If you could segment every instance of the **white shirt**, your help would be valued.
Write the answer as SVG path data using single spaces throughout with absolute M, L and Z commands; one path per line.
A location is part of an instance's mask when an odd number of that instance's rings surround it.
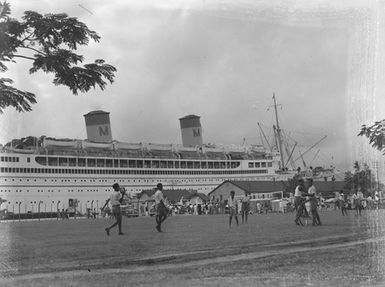
M 302 191 L 300 189 L 300 185 L 298 185 L 295 190 L 295 192 L 294 196 L 297 197 L 303 196 L 302 195 Z
M 246 196 L 242 197 L 241 202 L 244 203 L 249 203 L 250 201 L 250 200 L 249 196 L 245 195 Z
M 311 186 L 310 186 L 308 190 L 308 194 L 314 194 L 315 196 L 316 192 L 316 189 L 314 185 L 313 185 Z
M 162 201 L 160 200 L 164 201 L 164 199 L 162 191 L 160 191 L 159 189 L 155 192 L 154 197 L 155 203 L 158 204 Z
M 231 208 L 236 208 L 236 203 L 237 201 L 235 197 L 233 198 L 230 196 L 228 200 L 228 206 Z
M 122 194 L 118 191 L 114 191 L 110 196 L 110 202 L 112 206 L 118 205 L 122 204 L 120 202 L 121 197 L 122 199 Z

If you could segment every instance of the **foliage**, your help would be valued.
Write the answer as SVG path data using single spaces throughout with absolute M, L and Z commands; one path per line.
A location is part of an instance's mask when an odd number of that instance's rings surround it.
M 353 173 L 351 171 L 347 171 L 346 173 L 345 171 L 344 184 L 345 182 L 344 187 L 344 189 L 348 190 L 352 190 L 353 188 Z
M 366 125 L 362 125 L 360 133 L 359 132 L 358 136 L 364 136 L 368 138 L 369 139 L 369 143 L 375 148 L 385 153 L 385 120 L 381 120 L 383 121 L 376 121 L 374 125 L 367 127 Z
M 104 60 L 98 59 L 91 63 L 80 65 L 85 60 L 82 55 L 74 53 L 79 47 L 88 45 L 91 40 L 99 42 L 100 36 L 74 17 L 70 17 L 63 13 L 42 15 L 33 11 L 25 11 L 21 21 L 10 18 L 11 10 L 8 2 L 0 3 L 0 71 L 4 73 L 7 69 L 6 63 L 15 63 L 18 58 L 32 61 L 32 66 L 29 70 L 30 74 L 40 70 L 46 73 L 52 73 L 54 77 L 53 84 L 58 85 L 66 85 L 75 96 L 80 92 L 86 92 L 97 86 L 104 90 L 108 82 L 113 83 L 116 70 L 113 66 L 106 64 Z M 0 112 L 7 107 L 13 107 L 18 111 L 31 111 L 31 105 L 37 102 L 34 94 L 12 87 L 12 80 L 8 78 L 0 78 Z
M 347 171 L 345 174 L 345 179 L 344 177 L 345 184 L 345 188 L 353 192 L 359 189 L 361 189 L 361 190 L 365 196 L 368 196 L 374 186 L 375 182 L 374 174 L 372 174 L 372 172 L 368 165 L 364 163 L 361 168 L 360 164 L 356 161 L 353 166 L 354 168 L 354 173 Z

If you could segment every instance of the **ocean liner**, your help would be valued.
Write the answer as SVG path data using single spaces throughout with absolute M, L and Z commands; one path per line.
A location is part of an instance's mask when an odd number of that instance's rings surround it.
M 54 212 L 58 209 L 67 209 L 75 205 L 84 212 L 87 208 L 98 209 L 102 206 L 111 191 L 112 184 L 116 182 L 125 187 L 131 196 L 144 190 L 153 188 L 160 181 L 166 189 L 183 189 L 194 190 L 207 194 L 225 180 L 285 180 L 293 175 L 282 172 L 279 153 L 267 151 L 263 146 L 252 145 L 248 146 L 216 146 L 203 143 L 200 116 L 190 115 L 180 118 L 182 145 L 166 144 L 120 142 L 112 139 L 109 112 L 98 110 L 84 115 L 87 132 L 87 140 L 69 139 L 58 139 L 46 137 L 29 137 L 9 142 L 1 148 L 0 161 L 0 197 L 4 204 L 0 207 L 16 212 Z

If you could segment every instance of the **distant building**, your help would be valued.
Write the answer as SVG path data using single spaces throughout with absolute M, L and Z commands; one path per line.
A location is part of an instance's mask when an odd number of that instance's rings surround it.
M 189 196 L 191 197 L 186 198 L 186 200 L 189 204 L 196 205 L 201 204 L 201 205 L 209 202 L 210 200 L 210 198 L 206 195 L 202 193 L 193 193 Z
M 228 198 L 232 189 L 235 193 L 235 197 L 242 197 L 246 191 L 251 194 L 251 199 L 262 200 L 269 200 L 281 198 L 284 192 L 287 192 L 288 184 L 287 182 L 279 181 L 226 181 L 214 188 L 208 195 L 211 201 L 218 202 L 222 202 Z M 345 181 L 315 181 L 313 185 L 317 188 L 317 193 L 326 198 L 334 197 L 336 192 L 344 189 Z M 305 187 L 307 187 L 307 183 L 305 181 Z M 294 193 L 294 191 L 288 191 Z
M 163 195 L 167 204 L 171 205 L 183 202 L 181 201 L 191 197 L 193 193 L 196 194 L 196 191 L 191 192 L 191 191 L 183 189 L 175 189 L 171 190 L 163 190 Z M 156 190 L 153 189 L 149 190 L 143 190 L 138 196 L 140 206 L 141 205 L 147 207 L 147 210 L 151 209 L 151 208 L 154 203 L 154 197 L 155 191 Z
M 225 181 L 208 194 L 211 201 L 216 202 L 221 202 L 227 199 L 230 195 L 230 191 L 234 190 L 236 198 L 244 196 L 245 192 L 246 191 L 251 194 L 251 199 L 270 200 L 282 197 L 283 191 L 285 190 L 285 186 L 282 182 L 276 181 Z

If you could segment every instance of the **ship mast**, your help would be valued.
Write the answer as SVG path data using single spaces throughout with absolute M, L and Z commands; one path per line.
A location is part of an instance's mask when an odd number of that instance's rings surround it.
M 283 155 L 282 144 L 282 137 L 281 130 L 279 124 L 277 108 L 277 106 L 274 92 L 273 94 L 274 106 L 276 122 L 276 128 L 277 134 L 278 146 L 280 154 L 281 164 L 281 168 L 284 168 L 285 166 Z

